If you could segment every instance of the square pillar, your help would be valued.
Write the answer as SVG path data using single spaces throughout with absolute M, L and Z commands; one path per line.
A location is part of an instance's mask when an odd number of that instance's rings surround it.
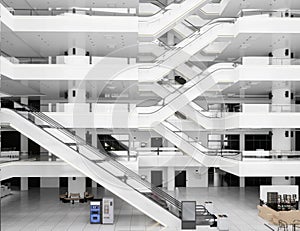
M 19 154 L 24 155 L 28 155 L 28 138 L 25 136 L 21 134 L 20 135 L 20 151 L 21 153 Z
M 92 180 L 92 188 L 97 188 L 97 182 L 96 182 Z
M 220 178 L 219 174 L 216 168 L 214 170 L 214 182 L 213 186 L 215 187 L 219 187 L 221 185 Z
M 84 177 L 69 177 L 68 180 L 68 192 L 71 193 L 80 193 L 80 197 L 84 198 L 84 193 L 86 190 L 86 178 Z
M 244 188 L 245 186 L 245 177 L 241 177 L 240 176 L 239 181 L 240 188 Z
M 27 191 L 28 189 L 28 177 L 21 177 L 20 184 L 20 190 L 23 191 Z
M 167 190 L 170 191 L 174 191 L 175 185 L 175 171 L 174 167 L 168 167 L 167 170 Z

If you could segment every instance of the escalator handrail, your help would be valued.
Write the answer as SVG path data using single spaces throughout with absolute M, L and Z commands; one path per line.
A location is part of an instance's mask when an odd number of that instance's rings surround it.
M 170 131 L 185 142 L 189 143 L 191 145 L 201 153 L 202 153 L 208 156 L 218 156 L 218 155 L 220 152 L 222 157 L 226 157 L 227 156 L 222 154 L 225 152 L 226 152 L 226 151 L 222 149 L 223 150 L 213 150 L 206 152 L 208 151 L 202 151 L 198 148 L 189 142 L 185 140 L 175 132 L 173 131 L 168 127 L 164 125 L 165 128 Z M 235 153 L 235 155 L 228 155 L 231 156 L 237 156 L 241 154 L 241 151 L 237 150 L 228 150 L 228 153 Z M 176 126 L 167 121 L 165 121 L 165 122 L 170 124 L 176 128 L 177 128 Z M 211 152 L 216 154 L 212 154 L 214 155 L 208 154 Z
M 148 182 L 144 180 L 137 174 L 131 170 L 121 164 L 113 158 L 106 153 L 105 154 L 100 152 L 92 146 L 88 144 L 80 137 L 75 134 L 74 134 L 68 129 L 67 129 L 57 122 L 43 113 L 27 105 L 22 104 L 15 102 L 14 102 L 27 110 L 35 116 L 39 118 L 43 121 L 50 125 L 54 126 L 54 128 L 60 131 L 63 131 L 63 133 L 72 139 L 76 142 L 76 144 L 82 145 L 98 156 L 103 158 L 104 157 L 110 160 L 110 164 L 111 164 L 123 172 L 136 181 L 145 186 L 150 190 L 154 192 L 159 196 L 163 198 L 168 201 L 180 210 L 182 209 L 179 206 L 181 203 L 177 200 L 162 190 L 158 188 L 149 182 Z M 54 137 L 52 134 L 43 129 L 43 130 Z M 27 118 L 22 115 L 15 110 L 17 113 L 27 119 Z M 51 121 L 53 122 L 49 122 L 49 120 Z M 82 155 L 84 154 L 79 153 Z M 77 141 L 79 140 L 80 142 Z
M 162 196 L 161 193 L 162 192 L 159 192 L 155 186 L 150 183 L 145 181 L 146 180 L 143 180 L 135 173 L 129 169 L 122 165 L 113 158 L 105 153 L 106 154 L 100 153 L 106 157 L 104 158 L 109 158 L 111 162 L 110 163 L 120 170 L 122 171 L 132 178 L 145 186 L 152 191 L 155 191 L 158 195 Z M 76 142 L 75 138 L 80 139 L 81 143 L 78 143 L 93 152 L 94 154 L 98 155 L 99 150 L 96 150 L 96 154 L 93 147 L 87 144 L 86 143 L 84 140 L 77 136 L 71 133 L 72 137 L 68 136 L 71 138 L 75 140 Z M 173 200 L 168 194 L 163 196 L 166 200 L 165 196 L 169 197 L 170 200 L 172 201 Z M 64 131 L 64 128 L 63 127 L 59 128 L 63 131 Z M 175 205 L 180 203 L 178 201 L 178 203 L 174 202 L 175 203 Z M 63 133 L 67 135 L 69 134 Z M 138 177 L 135 176 L 137 175 Z M 148 183 L 149 183 L 149 184 L 145 184 Z M 49 123 L 48 121 L 47 123 Z M 150 184 L 150 186 L 148 185 Z
M 184 46 L 180 47 L 180 43 L 175 46 L 174 47 L 172 50 L 179 50 L 176 52 L 167 58 L 169 58 L 173 56 L 179 52 L 181 50 L 192 43 L 196 39 L 203 36 L 214 28 L 220 25 L 223 25 L 223 23 L 233 23 L 238 19 L 236 18 L 216 18 L 218 19 L 213 19 L 206 23 L 198 30 L 193 33 L 187 37 L 182 41 L 180 42 L 184 42 L 187 39 L 194 37 L 197 37 L 195 38 L 186 44 Z M 154 68 L 158 66 L 164 61 L 163 58 L 166 54 L 166 52 L 158 57 L 157 58 L 156 64 L 151 66 L 152 67 L 140 67 L 140 69 L 150 69 Z M 211 27 L 210 27 L 202 33 L 197 33 L 202 31 L 201 30 L 207 26 L 209 26 L 212 24 L 216 24 Z
M 13 110 L 18 115 L 27 120 L 35 126 L 44 131 L 66 146 L 81 155 L 81 156 L 89 161 L 94 162 L 94 160 L 92 160 L 85 156 L 85 155 L 74 149 L 73 149 L 69 146 L 53 135 L 49 132 L 47 130 L 43 129 L 36 124 L 31 120 L 23 115 L 16 109 L 10 109 Z M 135 188 L 125 182 L 123 183 L 125 183 L 130 187 L 139 193 L 143 194 L 145 196 L 150 199 L 152 199 L 146 196 L 146 195 L 139 191 Z M 164 199 L 175 206 L 177 208 L 178 208 L 175 203 L 171 200 L 164 197 L 161 197 Z M 114 175 L 110 172 L 101 166 L 100 165 L 96 165 L 107 172 L 111 175 L 115 177 L 117 177 Z M 173 213 L 174 212 L 168 210 L 170 213 L 176 216 L 178 216 L 177 215 Z M 32 113 L 33 112 L 27 111 L 24 112 Z M 149 189 L 152 191 L 153 188 Z M 158 196 L 157 194 L 154 195 Z M 176 200 L 175 198 L 172 199 Z M 182 209 L 180 208 L 181 209 L 177 211 L 179 211 Z M 159 196 L 161 196 L 160 193 Z M 44 119 L 43 121 L 45 122 Z M 169 194 L 168 195 L 171 197 Z M 35 116 L 34 114 L 33 116 Z M 121 180 L 120 178 L 119 180 Z
M 193 108 L 193 106 L 190 105 L 190 102 L 189 104 L 192 108 L 194 109 L 193 110 L 205 117 L 209 119 L 215 119 L 222 118 L 222 115 L 218 116 L 211 116 L 203 114 L 202 111 L 196 110 L 198 109 Z M 181 94 L 181 92 L 177 89 L 179 88 L 174 87 L 171 83 L 167 82 L 166 84 L 174 89 L 174 91 L 169 94 L 171 94 L 175 92 L 176 91 Z M 209 112 L 209 110 L 203 110 L 203 112 Z M 164 84 L 161 84 L 161 86 L 164 86 Z M 221 111 L 220 111 L 221 113 L 223 112 Z
M 167 7 L 168 7 L 172 4 L 180 4 L 184 1 L 186 0 L 183 0 L 179 2 L 178 3 L 174 0 L 170 3 L 167 5 L 158 0 L 154 1 L 150 1 L 150 3 L 160 8 L 159 10 L 152 14 L 147 15 L 139 16 L 139 22 L 148 22 L 148 20 L 145 20 L 145 19 L 158 15 L 160 12 L 162 15 L 171 10 L 172 9 L 167 9 Z M 157 20 L 158 19 L 153 19 L 153 21 Z M 157 2 L 159 3 L 156 3 Z
M 144 112 L 138 113 L 144 115 L 148 115 L 156 113 L 161 110 L 167 105 L 173 102 L 174 101 L 183 94 L 185 93 L 196 85 L 197 85 L 201 82 L 208 79 L 211 75 L 218 71 L 223 70 L 233 70 L 236 66 L 236 64 L 232 64 L 232 67 L 224 67 L 218 68 L 215 70 L 209 73 L 205 76 L 199 80 L 190 87 L 186 89 L 180 94 L 176 96 L 168 102 L 166 104 L 166 99 L 172 95 L 174 94 L 172 93 L 178 93 L 174 91 L 164 98 L 163 99 L 163 104 L 161 107 L 154 111 L 150 112 Z M 187 84 L 191 81 L 192 81 L 199 76 L 203 74 L 201 73 L 189 81 Z M 184 87 L 184 85 L 179 88 L 178 87 L 178 91 Z

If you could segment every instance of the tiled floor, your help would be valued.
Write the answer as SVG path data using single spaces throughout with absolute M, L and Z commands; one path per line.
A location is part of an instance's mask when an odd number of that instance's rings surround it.
M 144 215 L 126 203 L 117 198 L 115 200 L 115 210 L 116 214 L 115 221 L 115 225 L 93 225 L 89 224 L 89 220 L 88 211 L 89 207 L 87 203 L 74 205 L 61 203 L 58 199 L 58 189 L 32 189 L 27 192 L 14 191 L 12 195 L 6 197 L 1 200 L 1 230 L 8 231 L 26 230 L 30 231 L 41 230 L 65 231 L 64 230 L 76 231 L 81 230 L 122 231 L 136 230 L 134 231 L 152 231 L 163 230 L 163 228 L 154 221 Z M 264 226 L 264 221 L 257 216 L 256 206 L 258 202 L 258 188 L 248 188 L 244 189 L 236 188 L 190 188 L 188 189 L 180 189 L 173 192 L 175 196 L 179 199 L 197 200 L 197 202 L 202 203 L 207 200 L 215 202 L 215 212 L 228 214 L 230 219 L 230 230 L 240 230 L 244 231 L 261 230 L 270 230 Z M 99 189 L 93 192 L 99 197 L 110 194 L 109 193 Z M 207 228 L 200 230 L 209 230 Z

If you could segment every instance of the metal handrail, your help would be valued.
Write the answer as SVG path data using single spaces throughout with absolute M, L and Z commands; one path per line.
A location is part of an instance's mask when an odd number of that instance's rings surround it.
M 98 156 L 103 158 L 115 167 L 123 172 L 136 181 L 145 186 L 152 192 L 154 192 L 156 196 L 160 197 L 167 201 L 178 209 L 179 214 L 181 210 L 181 202 L 171 196 L 163 190 L 158 188 L 149 182 L 144 180 L 137 174 L 123 165 L 121 164 L 106 153 L 102 153 L 102 152 L 86 143 L 85 140 L 74 134 L 69 130 L 65 128 L 54 120 L 39 111 L 29 107 L 28 105 L 21 104 L 14 102 L 19 105 L 29 113 L 30 113 L 35 117 L 37 117 L 48 124 L 54 126 L 52 127 L 62 132 L 66 135 L 71 138 L 75 141 L 77 145 L 83 146 Z M 34 122 L 22 115 L 19 111 L 15 110 L 19 115 L 30 121 L 37 126 Z M 78 151 L 78 153 L 87 159 L 93 161 L 89 159 L 83 154 Z M 54 137 L 53 135 L 44 129 L 42 129 L 49 134 Z M 174 215 L 179 216 L 178 214 L 174 214 L 171 210 L 170 212 Z M 63 143 L 62 141 L 55 137 L 57 139 Z M 133 186 L 128 185 L 131 187 Z
M 219 116 L 212 116 L 206 115 L 200 112 L 202 112 L 202 111 L 195 109 L 192 105 L 191 107 L 198 113 L 202 115 L 200 116 L 203 116 L 207 118 L 221 118 L 222 116 L 223 115 Z M 167 82 L 166 84 L 174 89 L 175 90 L 171 93 L 170 94 L 174 93 L 176 91 L 181 94 L 181 92 L 177 89 L 179 88 L 174 87 L 171 83 Z M 203 110 L 203 112 L 209 112 L 209 110 Z M 217 111 L 220 112 L 222 113 L 222 111 Z M 164 84 L 161 85 L 164 86 Z
M 167 58 L 173 57 L 176 54 L 181 50 L 192 43 L 195 40 L 209 32 L 214 28 L 220 25 L 223 25 L 223 23 L 233 23 L 235 22 L 237 18 L 220 18 L 216 19 L 213 19 L 206 23 L 196 31 L 184 39 L 182 42 L 190 38 L 195 37 L 197 37 L 187 43 L 182 47 L 179 46 L 180 44 L 179 42 L 178 46 L 179 47 L 175 46 L 176 47 L 174 48 L 179 48 L 177 52 L 176 52 Z M 211 24 L 216 24 L 210 27 L 202 33 L 201 34 L 201 30 L 207 26 L 213 25 Z M 159 64 L 164 61 L 163 59 L 157 62 Z M 166 54 L 164 54 L 157 58 L 163 57 Z M 175 50 L 177 49 L 173 49 Z M 151 68 L 153 68 L 152 66 Z
M 183 94 L 185 93 L 196 85 L 205 80 L 213 74 L 218 71 L 223 70 L 231 70 L 235 68 L 237 66 L 234 64 L 233 63 L 231 68 L 227 67 L 221 68 L 219 68 L 209 73 L 205 76 L 199 80 L 190 87 L 181 92 L 182 93 L 176 96 L 168 102 L 166 103 L 167 98 L 173 95 L 174 91 L 163 99 L 163 106 L 156 110 L 148 113 L 139 113 L 142 114 L 152 114 L 157 112 L 164 108 L 167 105 L 174 101 Z M 198 75 L 192 79 L 188 82 L 186 84 L 190 83 L 192 81 L 196 78 L 202 75 L 202 73 L 199 75 Z M 177 89 L 180 93 L 180 89 L 184 88 L 184 85 Z
M 226 23 L 234 23 L 236 20 L 236 18 L 220 18 L 211 20 L 203 25 L 199 30 L 193 33 L 187 37 L 181 42 L 183 42 L 187 39 L 194 37 L 196 37 L 191 41 L 187 43 L 182 47 L 178 46 L 182 43 L 177 44 L 172 50 L 175 51 L 177 50 L 178 51 L 167 58 L 169 58 L 173 56 L 179 52 L 181 50 L 193 42 L 194 42 L 194 40 L 204 35 L 210 31 L 217 26 L 221 25 L 225 22 Z M 157 60 L 162 60 L 160 61 L 156 61 L 156 64 L 151 66 L 152 67 L 140 67 L 140 69 L 151 69 L 160 65 L 163 60 L 164 62 L 163 57 L 165 56 L 166 52 L 158 57 L 157 56 Z M 202 29 L 203 28 L 212 24 L 215 24 L 211 27 L 208 28 L 205 32 L 201 33 L 200 33 Z M 217 24 L 214 23 L 219 23 Z
M 242 9 L 237 13 L 237 17 L 240 17 L 247 16 L 247 12 L 250 15 L 257 15 L 268 14 L 277 13 L 281 13 L 280 17 L 285 17 L 285 15 L 283 15 L 283 13 L 298 14 L 300 15 L 300 11 L 298 10 L 282 9 L 284 10 L 270 10 L 252 9 Z
M 107 163 L 108 160 L 110 164 L 122 171 L 135 180 L 145 186 L 152 191 L 153 191 L 158 194 L 158 195 L 164 197 L 162 198 L 168 201 L 172 204 L 176 206 L 172 200 L 170 202 L 170 198 L 163 196 L 156 190 L 155 186 L 151 186 L 151 188 L 148 188 L 146 184 L 145 185 L 146 181 L 141 181 L 139 177 L 137 178 L 135 178 L 132 174 L 131 176 L 132 171 L 128 169 L 124 166 L 120 164 L 118 165 L 115 164 L 118 163 L 115 159 L 110 156 L 106 154 L 101 153 L 102 156 Z M 76 143 L 76 144 L 87 148 L 90 146 L 86 146 L 84 139 L 82 143 Z M 45 118 L 42 118 L 36 114 L 33 115 L 36 116 L 40 119 L 41 119 L 45 122 L 49 123 L 49 121 L 45 121 Z M 96 154 L 93 149 L 88 149 L 97 155 L 99 156 L 99 150 Z M 82 138 L 75 136 L 77 135 L 73 135 L 73 139 L 80 139 Z M 60 131 L 64 131 L 68 129 L 60 128 L 59 129 Z M 55 127 L 53 127 L 57 129 L 59 128 Z M 120 165 L 122 166 L 120 169 Z M 63 133 L 66 134 L 67 136 L 67 133 Z M 77 142 L 79 141 L 74 140 Z M 131 187 L 133 186 L 128 185 Z M 83 155 L 80 153 L 79 153 L 79 154 Z M 114 161 L 116 162 L 113 162 Z
M 77 10 L 79 12 L 85 12 L 85 15 L 93 16 L 97 16 L 102 14 L 110 14 L 120 16 L 133 16 L 137 15 L 132 13 L 126 12 L 113 12 L 99 11 L 91 9 L 81 8 L 72 7 L 70 8 L 52 8 L 44 9 L 46 8 L 36 9 L 31 9 L 15 8 L 10 11 L 12 15 L 31 16 L 56 16 L 60 15 L 64 13 L 72 13 L 75 9 L 75 13 L 72 14 L 74 14 L 81 15 L 77 13 L 76 14 Z M 28 14 L 16 14 L 19 12 L 23 12 L 27 13 L 28 11 Z
M 173 133 L 178 137 L 182 139 L 186 142 L 190 144 L 201 153 L 202 153 L 208 156 L 218 156 L 219 153 L 221 157 L 238 156 L 242 153 L 241 152 L 236 150 L 228 150 L 224 149 L 218 150 L 213 150 L 203 151 L 198 148 L 188 141 L 183 139 L 182 137 L 175 132 L 171 130 L 171 129 L 166 126 L 164 126 L 165 128 Z M 235 155 L 224 155 L 224 153 L 232 153 Z M 172 124 L 168 121 L 164 121 L 170 124 L 176 128 L 177 128 L 176 126 Z M 214 154 L 211 154 L 212 153 Z
M 139 16 L 139 18 L 147 18 L 152 17 L 159 14 L 160 13 L 164 14 L 165 13 L 169 11 L 169 10 L 171 10 L 166 8 L 172 4 L 180 4 L 184 1 L 186 0 L 183 0 L 179 2 L 178 2 L 175 0 L 174 0 L 167 5 L 162 2 L 158 0 L 154 0 L 156 1 L 150 1 L 151 4 L 155 5 L 161 9 L 159 10 L 158 11 L 154 13 L 149 15 Z

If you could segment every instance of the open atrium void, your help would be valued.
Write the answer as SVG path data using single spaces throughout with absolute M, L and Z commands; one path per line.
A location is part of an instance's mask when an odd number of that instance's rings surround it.
M 63 0 L 0 0 L 1 41 L 0 72 L 0 158 L 1 208 L 0 230 L 48 231 L 84 231 L 88 230 L 111 231 L 179 231 L 183 230 L 226 231 L 300 230 L 299 192 L 300 174 L 300 0 Z

